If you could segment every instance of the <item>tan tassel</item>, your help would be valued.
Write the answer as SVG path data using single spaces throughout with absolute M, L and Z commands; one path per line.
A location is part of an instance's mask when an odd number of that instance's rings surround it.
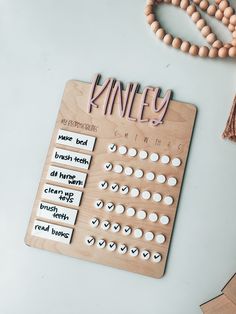
M 227 121 L 225 129 L 222 135 L 222 136 L 224 139 L 228 139 L 234 141 L 236 141 L 236 96 L 235 96 L 231 110 L 230 115 Z

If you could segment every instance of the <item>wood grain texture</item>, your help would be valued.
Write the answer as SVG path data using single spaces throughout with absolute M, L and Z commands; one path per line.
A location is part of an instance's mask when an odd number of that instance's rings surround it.
M 203 313 L 208 314 L 235 314 L 236 312 L 236 306 L 223 294 L 205 303 L 200 306 Z
M 228 299 L 234 303 L 236 306 L 236 274 L 234 274 L 234 275 L 225 286 L 222 290 L 222 291 Z
M 164 119 L 164 123 L 156 127 L 151 127 L 144 123 L 133 122 L 118 116 L 118 108 L 114 105 L 113 115 L 103 116 L 100 109 L 95 109 L 88 115 L 87 110 L 87 102 L 90 88 L 90 84 L 72 80 L 67 83 L 53 133 L 42 175 L 33 208 L 25 240 L 27 245 L 98 263 L 157 278 L 162 277 L 164 273 L 181 187 L 196 113 L 196 109 L 193 105 L 171 101 Z M 36 237 L 31 235 L 33 223 L 37 217 L 37 208 L 41 200 L 43 185 L 51 182 L 46 179 L 49 165 L 62 166 L 56 163 L 51 163 L 53 149 L 56 147 L 66 149 L 70 151 L 88 153 L 88 152 L 56 144 L 56 137 L 59 129 L 86 134 L 97 138 L 94 151 L 91 153 L 92 161 L 88 171 L 83 171 L 88 173 L 87 181 L 79 208 L 71 207 L 80 210 L 75 225 L 71 244 L 67 245 Z M 107 241 L 113 241 L 117 243 L 125 243 L 129 247 L 133 246 L 153 252 L 160 252 L 163 260 L 159 263 L 154 263 L 150 260 L 144 261 L 137 257 L 131 257 L 127 254 L 121 255 L 116 252 L 109 252 L 105 249 L 99 249 L 95 246 L 90 247 L 86 246 L 84 240 L 87 235 L 92 235 L 97 239 L 103 238 Z M 166 241 L 163 245 L 159 245 L 154 241 L 146 242 L 144 238 L 136 239 L 131 236 L 125 236 L 120 232 L 115 234 L 110 231 L 104 231 L 100 228 L 92 229 L 88 223 L 92 217 L 97 217 L 101 220 L 105 219 L 114 222 L 119 222 L 121 226 L 128 225 L 134 228 L 140 228 L 144 231 L 151 231 L 155 233 L 163 233 L 166 237 Z M 134 199 L 126 195 L 99 190 L 97 186 L 102 178 L 110 183 L 117 182 L 121 185 L 125 184 L 131 187 L 137 187 L 141 190 L 147 190 L 152 193 L 159 192 L 163 195 L 172 195 L 174 199 L 174 205 L 167 206 L 162 203 L 156 203 L 150 200 L 146 201 L 139 198 Z M 105 203 L 109 201 L 138 209 L 145 209 L 148 213 L 156 211 L 160 217 L 163 213 L 170 217 L 170 223 L 166 226 L 159 223 L 153 223 L 147 220 L 142 220 L 124 215 L 119 215 L 113 212 L 109 213 L 101 209 L 95 209 L 93 204 L 96 199 L 102 199 Z M 166 154 L 172 157 L 179 157 L 182 161 L 181 167 L 176 167 L 141 160 L 137 157 L 120 156 L 117 152 L 108 154 L 107 147 L 110 143 L 143 149 L 149 152 L 158 152 L 159 156 Z M 139 168 L 148 171 L 152 171 L 157 174 L 164 174 L 168 177 L 173 176 L 178 179 L 178 184 L 174 187 L 170 187 L 166 184 L 161 184 L 131 177 L 103 170 L 103 165 L 106 161 L 132 167 L 135 169 Z M 134 116 L 142 95 L 137 94 L 132 112 Z M 147 106 L 144 113 L 149 116 L 154 116 Z M 63 168 L 75 170 L 81 170 L 68 166 Z M 96 103 L 102 103 L 104 95 Z M 147 104 L 150 100 L 151 92 L 147 98 Z M 60 186 L 69 187 L 61 183 Z

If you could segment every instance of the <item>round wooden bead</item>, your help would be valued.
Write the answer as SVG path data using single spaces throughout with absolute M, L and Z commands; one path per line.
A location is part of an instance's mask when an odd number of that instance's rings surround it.
M 235 30 L 235 26 L 231 24 L 229 24 L 228 27 L 229 31 L 232 32 Z
M 197 47 L 199 46 L 193 45 L 192 44 L 189 50 L 189 53 L 194 56 L 198 55 L 199 48 Z
M 224 16 L 227 18 L 229 18 L 233 15 L 234 11 L 232 7 L 227 7 L 224 11 Z
M 214 16 L 216 12 L 217 9 L 215 5 L 213 4 L 209 5 L 209 6 L 207 10 L 207 12 L 210 16 Z
M 219 8 L 223 13 L 224 11 L 229 5 L 227 0 L 222 0 L 219 4 Z
M 218 9 L 215 14 L 215 17 L 219 20 L 221 20 L 223 18 L 223 14 L 222 11 L 221 11 Z
M 219 49 L 218 54 L 218 55 L 220 58 L 224 58 L 228 56 L 228 49 L 224 47 L 223 47 Z
M 202 0 L 199 5 L 200 8 L 204 11 L 206 11 L 209 5 L 209 2 L 206 0 Z
M 159 39 L 163 39 L 165 35 L 165 33 L 164 29 L 161 28 L 157 30 L 156 35 Z
M 233 39 L 231 42 L 232 46 L 236 47 L 236 39 Z
M 206 26 L 203 27 L 201 31 L 202 35 L 205 37 L 207 37 L 210 33 L 211 35 L 211 28 L 210 27 L 206 25 Z
M 173 39 L 172 46 L 177 49 L 179 49 L 181 47 L 182 41 L 180 38 L 177 37 Z
M 201 46 L 199 50 L 198 55 L 201 57 L 207 57 L 209 53 L 209 48 L 205 46 Z
M 181 1 L 182 0 L 172 0 L 172 4 L 175 6 L 179 6 Z
M 228 25 L 229 23 L 229 19 L 224 16 L 222 19 L 222 23 L 225 25 Z
M 144 12 L 146 16 L 147 16 L 153 12 L 153 6 L 151 5 L 146 5 Z
M 188 52 L 191 46 L 191 44 L 187 41 L 183 41 L 180 48 L 182 52 L 183 51 L 184 52 Z
M 218 49 L 216 48 L 212 48 L 214 47 L 210 48 L 209 52 L 209 56 L 210 58 L 214 58 L 218 56 Z
M 166 34 L 163 39 L 163 42 L 168 45 L 171 45 L 173 40 L 173 38 L 171 34 Z
M 209 33 L 211 34 L 207 35 L 206 39 L 208 43 L 213 44 L 216 40 L 217 39 L 215 34 L 213 33 Z
M 229 56 L 232 57 L 236 57 L 236 47 L 231 47 L 229 50 Z
M 154 14 L 150 14 L 147 16 L 147 20 L 148 24 L 150 24 L 151 25 L 156 19 Z
M 191 17 L 195 24 L 198 20 L 200 20 L 201 16 L 199 12 L 194 12 Z
M 223 44 L 220 40 L 216 40 L 212 45 L 213 47 L 218 49 L 222 47 L 223 45 Z
M 200 31 L 206 24 L 206 23 L 204 19 L 200 19 L 196 24 L 197 27 Z
M 190 16 L 196 11 L 196 7 L 192 4 L 188 6 L 186 12 L 187 10 L 187 14 Z
M 160 27 L 160 25 L 158 21 L 154 21 L 151 25 L 151 28 L 154 33 L 158 32 L 157 31 Z
M 183 8 L 181 9 L 186 10 L 189 5 L 189 0 L 181 0 L 180 4 L 180 8 Z
M 231 16 L 230 19 L 230 24 L 234 25 L 235 27 L 236 25 L 236 15 L 235 14 Z

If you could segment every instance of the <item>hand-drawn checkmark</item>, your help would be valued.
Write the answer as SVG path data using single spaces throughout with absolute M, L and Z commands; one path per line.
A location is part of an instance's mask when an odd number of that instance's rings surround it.
M 124 191 L 128 188 L 126 187 L 124 187 L 123 186 L 122 191 Z
M 103 187 L 105 186 L 106 182 L 104 182 L 100 185 Z
M 106 167 L 107 169 L 110 168 L 110 164 L 107 164 Z
M 97 221 L 97 219 L 94 219 L 92 222 L 92 224 L 95 224 Z
M 113 150 L 115 146 L 115 145 L 114 143 L 111 147 L 111 150 Z
M 125 250 L 125 246 L 123 247 L 121 247 L 121 251 L 124 251 Z
M 148 254 L 149 253 L 143 253 L 143 255 L 145 258 Z
M 154 258 L 155 259 L 156 259 L 161 255 L 159 254 L 153 256 Z
M 125 228 L 125 232 L 128 232 L 130 229 L 130 227 L 126 227 L 128 228 Z
M 113 191 L 117 186 L 117 184 L 114 184 L 112 187 Z
M 114 228 L 116 231 L 119 227 L 119 225 L 115 225 Z
M 86 241 L 90 244 L 93 240 L 93 238 L 89 239 Z
M 115 206 L 113 205 L 109 205 L 108 208 L 110 209 Z
M 104 223 L 104 226 L 107 227 L 109 226 L 109 223 Z
M 112 247 L 116 244 L 112 243 L 110 245 L 109 244 L 110 248 L 114 248 Z
M 100 241 L 99 244 L 101 247 L 104 243 L 104 239 L 103 241 Z
M 134 253 L 138 250 L 136 249 L 132 249 L 131 252 Z
M 97 206 L 100 206 L 101 204 L 101 202 L 97 202 Z

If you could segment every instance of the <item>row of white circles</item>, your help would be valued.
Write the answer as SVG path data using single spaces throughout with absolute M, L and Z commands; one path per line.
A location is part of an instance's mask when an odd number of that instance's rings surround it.
M 107 202 L 105 206 L 105 210 L 108 212 L 112 212 L 114 209 L 117 214 L 122 214 L 125 212 L 128 217 L 133 217 L 136 213 L 136 217 L 141 220 L 142 220 L 148 217 L 148 218 L 151 222 L 155 222 L 157 221 L 159 217 L 158 216 L 155 212 L 151 212 L 148 216 L 147 213 L 145 210 L 141 210 L 135 211 L 137 210 L 131 207 L 130 207 L 126 209 L 124 205 L 120 204 L 115 205 L 115 204 L 111 202 Z M 162 215 L 159 220 L 161 224 L 166 225 L 169 223 L 170 219 L 168 216 L 164 215 Z M 101 200 L 96 200 L 94 204 L 95 208 L 96 208 L 100 209 L 104 207 L 104 202 Z
M 134 148 L 129 148 L 129 149 L 125 146 L 119 146 L 118 151 L 121 155 L 126 155 L 127 153 L 129 157 L 134 157 L 138 154 L 139 158 L 143 160 L 147 159 L 148 157 L 149 156 L 150 160 L 153 162 L 157 162 L 160 159 L 161 163 L 166 164 L 167 164 L 171 161 L 171 162 L 174 167 L 178 167 L 181 165 L 181 161 L 180 159 L 176 157 L 171 160 L 172 159 L 167 155 L 163 155 L 162 154 L 161 159 L 158 153 L 151 153 L 150 156 L 149 155 L 148 152 L 144 150 L 140 150 L 139 153 L 138 150 Z M 112 153 L 117 151 L 117 145 L 113 143 L 112 143 L 108 145 L 108 151 Z
M 148 241 L 152 241 L 155 237 L 155 239 L 158 244 L 162 244 L 166 241 L 166 237 L 162 234 L 157 234 L 155 235 L 152 231 L 148 231 L 144 233 L 142 229 L 138 228 L 137 228 L 133 230 L 132 229 L 131 227 L 127 225 L 122 227 L 119 223 L 111 223 L 110 221 L 106 220 L 100 222 L 100 221 L 97 217 L 93 217 L 90 221 L 90 223 L 91 227 L 96 228 L 100 225 L 101 229 L 105 231 L 109 230 L 109 229 L 114 233 L 120 232 L 122 229 L 122 234 L 126 236 L 133 234 L 134 238 L 140 238 L 144 235 L 145 240 Z
M 124 170 L 124 174 L 128 176 L 131 176 L 134 172 L 134 176 L 139 179 L 143 177 L 144 175 L 144 171 L 141 169 L 137 169 L 134 171 L 135 170 L 131 167 L 125 167 L 125 169 L 122 165 L 118 164 L 114 165 L 110 162 L 106 162 L 103 167 L 106 171 L 110 171 L 113 169 L 114 172 L 119 174 L 123 172 Z M 145 174 L 145 178 L 149 181 L 153 181 L 155 178 L 156 177 L 157 182 L 161 184 L 165 183 L 166 181 L 167 180 L 168 185 L 171 186 L 175 186 L 177 183 L 177 179 L 174 177 L 169 177 L 168 180 L 167 179 L 166 176 L 162 174 L 156 176 L 153 172 L 148 172 Z
M 110 186 L 110 191 L 115 192 L 116 192 L 119 190 L 120 193 L 124 195 L 128 194 L 130 190 L 130 196 L 134 198 L 138 197 L 140 194 L 140 190 L 137 188 L 131 188 L 131 191 L 130 188 L 126 185 L 124 185 L 120 187 L 118 183 L 111 183 Z M 161 194 L 159 193 L 155 193 L 151 194 L 151 192 L 146 190 L 141 192 L 141 195 L 144 200 L 149 200 L 152 196 L 153 201 L 156 202 L 160 202 L 162 199 L 163 198 Z M 173 197 L 168 195 L 169 196 L 165 196 L 163 200 L 165 205 L 172 205 L 174 201 Z M 103 180 L 99 182 L 98 187 L 102 190 L 104 190 L 108 188 L 109 184 L 107 181 Z
M 103 249 L 106 247 L 108 251 L 113 252 L 117 250 L 118 253 L 122 255 L 127 254 L 125 253 L 129 252 L 129 255 L 133 257 L 137 257 L 139 255 L 142 260 L 149 260 L 151 257 L 152 262 L 157 263 L 161 262 L 162 257 L 160 253 L 159 252 L 155 252 L 151 253 L 147 250 L 142 248 L 141 252 L 137 247 L 133 247 L 127 248 L 129 247 L 125 244 L 118 244 L 118 245 L 114 242 L 112 241 L 107 243 L 105 239 L 99 239 L 98 238 L 97 243 L 95 237 L 91 236 L 86 236 L 85 241 L 86 245 L 91 246 L 93 246 L 96 242 L 96 246 L 101 249 Z

